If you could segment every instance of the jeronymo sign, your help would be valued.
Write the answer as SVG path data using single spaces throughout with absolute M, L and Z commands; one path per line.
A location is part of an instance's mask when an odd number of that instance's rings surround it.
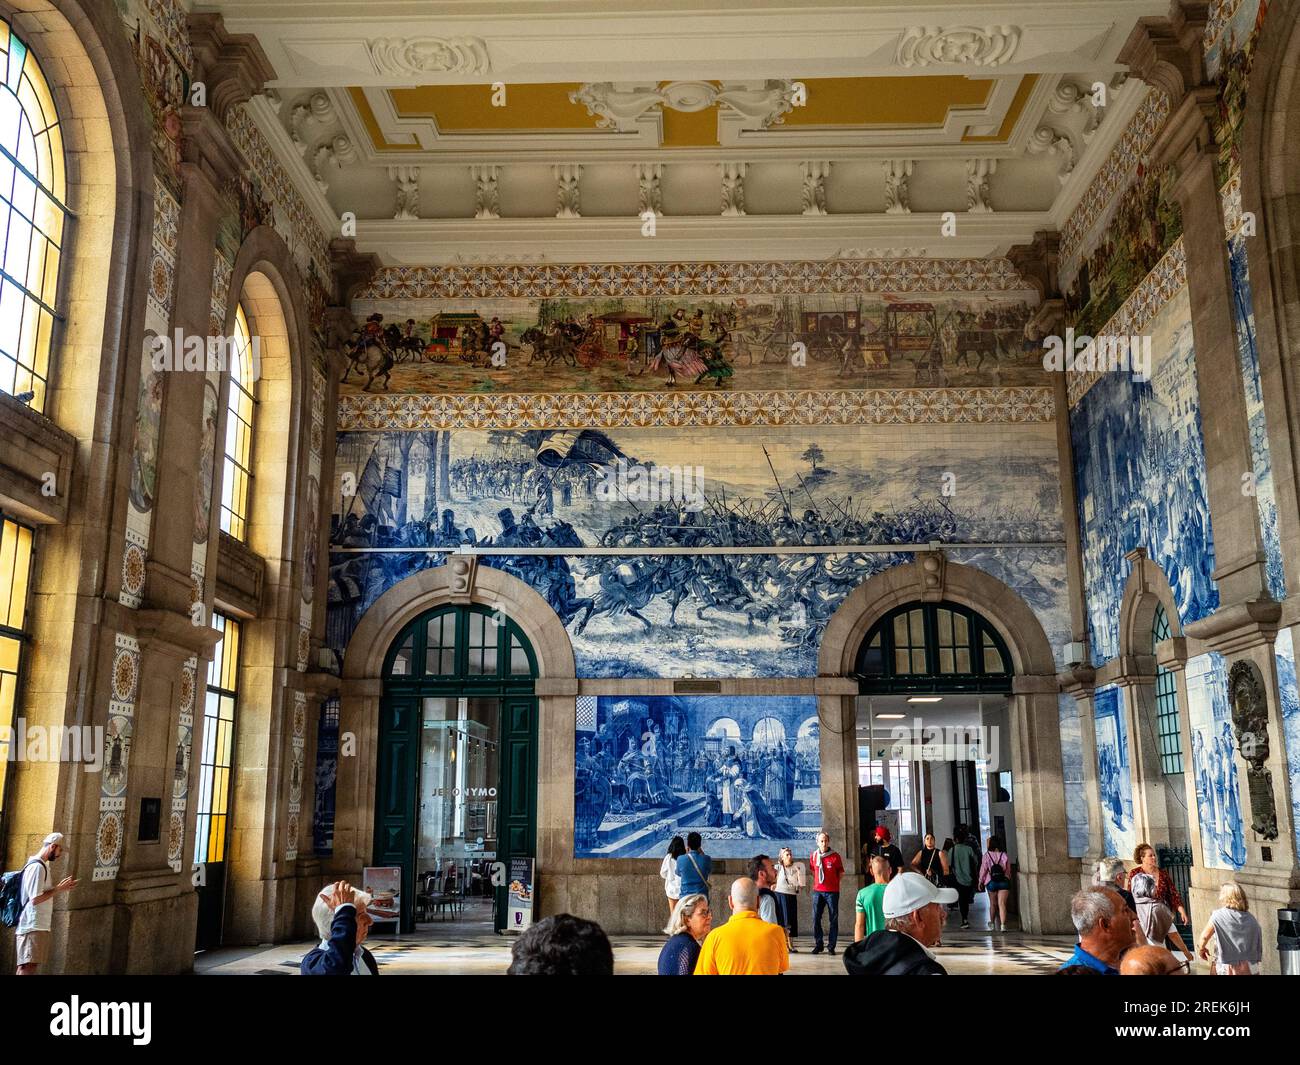
M 51 1004 L 50 1034 L 54 1036 L 102 1036 L 131 1037 L 134 1045 L 142 1046 L 151 1043 L 151 1003 L 81 1001 L 78 995 L 72 995 L 70 1002 L 56 1002 Z

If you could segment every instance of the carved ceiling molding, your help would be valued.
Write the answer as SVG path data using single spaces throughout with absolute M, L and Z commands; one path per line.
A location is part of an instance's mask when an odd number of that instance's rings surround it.
M 439 73 L 464 74 L 485 74 L 492 68 L 486 45 L 481 38 L 465 36 L 446 38 L 427 36 L 407 39 L 397 38 L 379 38 L 366 42 L 370 58 L 378 74 L 399 77 L 408 77 Z
M 981 28 L 971 27 L 957 27 L 946 29 L 935 27 L 911 27 L 905 30 L 898 44 L 895 62 L 904 67 L 923 67 L 935 65 L 954 65 L 999 66 L 1011 61 L 1018 47 L 1021 36 L 1021 28 L 1010 25 L 1000 25 Z
M 586 83 L 569 95 L 570 102 L 584 105 L 590 115 L 599 117 L 598 127 L 604 129 L 626 129 L 650 112 L 665 107 L 682 112 L 698 112 L 718 104 L 763 128 L 782 123 L 784 115 L 793 109 L 793 82 L 785 80 L 769 80 L 762 89 L 717 87 L 707 82 L 691 81 L 674 82 L 659 88 L 616 89 L 613 82 Z

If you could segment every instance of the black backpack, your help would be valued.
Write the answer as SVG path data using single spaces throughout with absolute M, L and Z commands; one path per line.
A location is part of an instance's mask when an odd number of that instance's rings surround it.
M 6 872 L 0 885 L 0 922 L 7 927 L 16 927 L 28 902 L 22 898 L 22 880 L 26 869 L 33 864 L 44 864 L 39 858 L 32 858 L 18 871 Z

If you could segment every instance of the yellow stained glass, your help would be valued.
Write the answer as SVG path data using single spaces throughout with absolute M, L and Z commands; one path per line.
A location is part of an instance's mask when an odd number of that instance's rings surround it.
M 11 575 L 8 610 L 6 623 L 16 629 L 23 628 L 27 597 L 33 538 L 32 532 L 29 528 L 6 521 L 4 533 L 6 540 L 14 539 L 15 551 L 11 564 L 12 568 L 0 571 Z M 6 621 L 5 616 L 0 616 L 0 621 Z
M 16 675 L 18 667 L 19 641 L 12 637 L 0 636 L 0 674 L 11 675 Z M 0 712 L 0 725 L 8 722 Z M 0 705 L 0 711 L 3 711 L 4 707 Z

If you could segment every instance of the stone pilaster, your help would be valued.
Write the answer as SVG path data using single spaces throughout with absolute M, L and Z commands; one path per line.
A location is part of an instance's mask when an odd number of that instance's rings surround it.
M 223 125 L 230 110 L 262 92 L 266 83 L 275 79 L 276 73 L 255 34 L 229 34 L 219 13 L 193 13 L 188 16 L 189 35 L 196 62 L 195 81 L 204 81 L 207 98 L 207 105 Z
M 1063 692 L 1075 699 L 1079 718 L 1088 824 L 1088 846 L 1082 861 L 1084 882 L 1091 882 L 1090 866 L 1105 854 L 1096 744 L 1096 731 L 1094 709 L 1094 696 L 1096 681 L 1095 671 L 1089 665 L 1079 665 L 1059 678 Z

